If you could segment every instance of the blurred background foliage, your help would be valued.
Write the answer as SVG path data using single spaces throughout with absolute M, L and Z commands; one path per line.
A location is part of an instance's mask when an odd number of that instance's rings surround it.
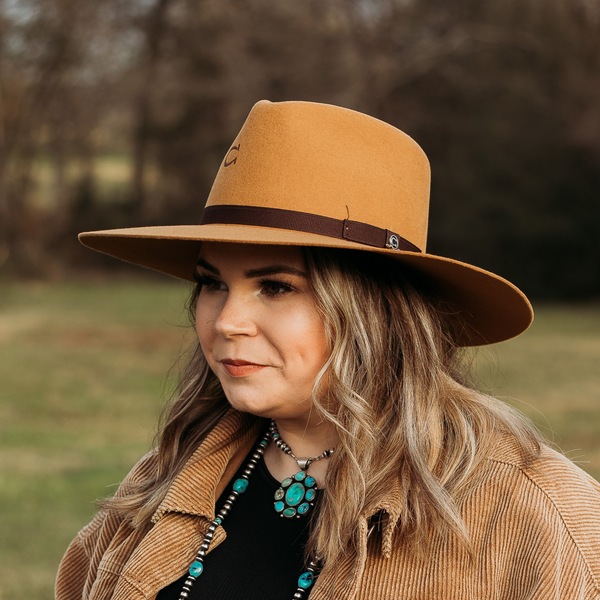
M 415 137 L 431 159 L 433 174 L 429 251 L 468 261 L 506 276 L 535 298 L 585 299 L 600 294 L 600 221 L 597 201 L 600 181 L 600 3 L 595 0 L 236 0 L 0 0 L 0 268 L 9 275 L 55 277 L 73 269 L 114 267 L 117 262 L 79 248 L 75 234 L 83 230 L 140 225 L 197 223 L 217 167 L 252 105 L 259 99 L 323 101 L 359 110 L 389 122 Z

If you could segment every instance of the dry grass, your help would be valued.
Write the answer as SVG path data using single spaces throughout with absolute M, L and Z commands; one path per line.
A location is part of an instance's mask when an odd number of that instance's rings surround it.
M 478 360 L 479 374 L 493 394 L 509 402 L 531 418 L 551 442 L 596 478 L 600 480 L 600 304 L 564 306 L 544 306 L 538 309 L 535 322 L 526 334 L 516 339 L 479 352 Z
M 51 598 L 53 581 L 59 559 L 74 534 L 94 513 L 93 499 L 110 494 L 115 485 L 150 446 L 161 401 L 171 385 L 165 375 L 185 345 L 182 308 L 185 292 L 180 285 L 101 283 L 71 286 L 23 285 L 0 288 L 0 512 L 2 516 L 0 543 L 0 600 L 21 597 L 26 585 L 27 595 L 35 599 Z

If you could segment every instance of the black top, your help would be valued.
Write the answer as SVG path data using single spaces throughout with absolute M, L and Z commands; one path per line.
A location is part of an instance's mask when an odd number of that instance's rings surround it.
M 199 576 L 192 587 L 189 599 L 232 600 L 291 600 L 298 587 L 298 578 L 304 571 L 303 550 L 308 537 L 310 516 L 289 519 L 281 516 L 274 510 L 274 494 L 281 484 L 269 473 L 262 458 L 250 478 L 247 490 L 239 496 L 223 523 L 227 538 L 204 558 L 204 572 Z M 156 600 L 178 600 L 188 572 L 183 577 L 161 590 Z M 245 469 L 248 462 L 247 457 L 217 502 L 218 512 L 231 492 L 231 485 Z

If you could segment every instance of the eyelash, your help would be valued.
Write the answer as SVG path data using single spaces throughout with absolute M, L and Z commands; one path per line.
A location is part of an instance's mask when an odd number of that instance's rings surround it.
M 204 287 L 209 288 L 213 285 L 219 284 L 218 280 L 211 277 L 200 275 L 199 273 L 195 273 L 194 278 L 196 282 L 200 288 Z
M 270 298 L 276 298 L 287 294 L 293 291 L 293 287 L 291 282 L 287 282 L 274 279 L 265 279 L 261 280 L 258 280 L 264 294 Z M 219 288 L 221 282 L 215 278 L 195 273 L 193 277 L 200 288 L 206 288 L 207 291 L 212 292 L 222 291 Z M 265 291 L 267 287 L 276 288 L 283 291 L 274 292 L 276 293 Z
M 293 288 L 291 282 L 287 283 L 276 279 L 266 279 L 258 281 L 260 284 L 263 290 L 269 286 L 276 287 L 284 291 L 275 293 L 264 292 L 268 297 L 273 298 L 287 294 L 293 291 Z

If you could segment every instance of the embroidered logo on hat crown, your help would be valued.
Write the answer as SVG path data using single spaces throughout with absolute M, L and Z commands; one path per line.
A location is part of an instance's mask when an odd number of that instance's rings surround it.
M 224 161 L 224 167 L 228 167 L 236 163 L 238 157 L 236 153 L 234 158 L 230 160 L 230 158 L 232 154 L 232 152 L 239 152 L 241 144 L 236 145 L 238 146 L 233 146 L 229 151 Z

